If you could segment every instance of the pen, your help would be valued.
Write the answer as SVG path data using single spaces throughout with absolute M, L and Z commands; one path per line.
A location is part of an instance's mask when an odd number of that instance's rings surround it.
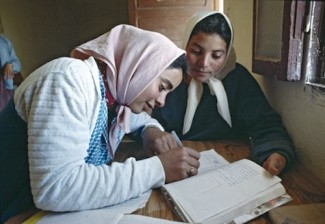
M 172 131 L 171 132 L 171 133 L 176 141 L 178 146 L 181 147 L 183 147 L 183 145 L 179 138 L 174 130 Z

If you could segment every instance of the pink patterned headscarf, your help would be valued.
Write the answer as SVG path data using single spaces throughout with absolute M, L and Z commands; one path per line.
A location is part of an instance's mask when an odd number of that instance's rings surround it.
M 115 151 L 118 132 L 120 126 L 126 133 L 130 132 L 129 127 L 131 110 L 128 106 L 176 59 L 186 52 L 177 47 L 171 40 L 159 33 L 148 31 L 128 25 L 118 25 L 109 32 L 102 35 L 97 38 L 79 46 L 75 50 L 100 60 L 107 64 L 107 79 L 110 91 L 113 97 L 116 101 L 118 105 L 117 110 L 117 121 L 115 125 L 111 127 L 109 135 L 111 147 Z

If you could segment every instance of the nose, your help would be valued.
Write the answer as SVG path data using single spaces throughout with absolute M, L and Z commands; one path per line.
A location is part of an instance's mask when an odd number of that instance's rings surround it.
M 155 103 L 155 105 L 158 107 L 163 107 L 165 105 L 165 101 L 167 93 L 163 92 L 156 98 Z
M 197 63 L 200 67 L 207 67 L 209 63 L 209 56 L 205 54 L 202 55 L 198 58 Z

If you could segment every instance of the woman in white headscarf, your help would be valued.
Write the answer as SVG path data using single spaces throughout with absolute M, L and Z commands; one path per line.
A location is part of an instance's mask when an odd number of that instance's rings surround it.
M 40 209 L 54 211 L 73 211 L 97 208 L 117 204 L 138 196 L 152 188 L 159 187 L 165 183 L 187 178 L 190 170 L 197 169 L 199 165 L 199 153 L 189 148 L 182 148 L 138 161 L 131 157 L 123 163 L 113 162 L 114 155 L 120 141 L 125 133 L 139 129 L 150 130 L 153 125 L 163 130 L 159 124 L 143 111 L 164 105 L 166 95 L 180 84 L 183 72 L 186 68 L 185 52 L 179 48 L 163 35 L 126 25 L 119 25 L 107 33 L 74 49 L 72 53 L 73 58 L 60 58 L 47 63 L 30 74 L 16 91 L 14 98 L 0 114 L 0 122 L 1 206 L 1 223 L 17 213 L 34 205 Z M 195 176 L 196 172 L 190 174 Z
M 226 15 L 215 11 L 196 13 L 187 24 L 183 45 L 186 50 L 189 67 L 189 77 L 172 93 L 167 97 L 165 107 L 154 111 L 152 115 L 163 125 L 166 131 L 175 130 L 181 139 L 188 140 L 239 139 L 250 139 L 252 144 L 251 159 L 263 166 L 271 173 L 277 175 L 286 167 L 290 166 L 294 160 L 295 156 L 291 139 L 282 123 L 280 116 L 272 109 L 255 79 L 243 66 L 236 62 L 236 57 L 232 45 L 234 36 L 231 24 Z M 148 149 L 157 153 L 168 150 L 167 144 L 154 145 L 158 138 L 172 142 L 173 138 L 167 133 L 160 134 L 158 130 L 150 133 L 151 137 L 147 135 Z

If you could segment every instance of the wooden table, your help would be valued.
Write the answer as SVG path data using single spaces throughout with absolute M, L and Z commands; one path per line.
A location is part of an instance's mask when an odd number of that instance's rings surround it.
M 294 205 L 314 203 L 325 203 L 325 184 L 316 176 L 306 168 L 300 164 L 297 164 L 281 176 L 282 179 L 282 183 L 286 189 L 288 194 L 294 199 L 285 205 Z M 250 154 L 250 146 L 249 142 L 241 141 L 182 141 L 184 146 L 190 147 L 199 151 L 202 151 L 210 149 L 214 149 L 229 162 L 233 162 L 244 158 L 248 158 Z M 173 213 L 159 189 L 154 189 L 145 207 L 133 213 L 137 214 L 172 220 L 181 221 L 179 217 Z M 136 157 L 139 151 L 134 151 L 135 148 L 141 148 L 140 144 L 133 143 L 125 143 L 121 145 L 120 150 L 117 156 L 119 160 L 124 160 L 127 158 L 120 152 L 126 152 Z M 249 222 L 249 224 L 270 224 L 272 223 L 268 217 L 267 213 Z M 139 158 L 144 158 L 142 154 Z
M 298 163 L 284 174 L 280 176 L 282 178 L 282 182 L 290 196 L 294 199 L 285 205 L 294 205 L 314 203 L 325 203 L 325 184 L 316 176 L 302 165 Z M 200 151 L 211 149 L 214 149 L 228 161 L 233 162 L 243 158 L 247 158 L 250 153 L 250 147 L 249 142 L 241 141 L 183 141 L 184 146 L 190 147 Z M 134 212 L 134 214 L 137 214 L 166 219 L 172 220 L 181 221 L 179 217 L 173 213 L 159 189 L 154 189 L 145 207 Z M 128 157 L 133 156 L 140 159 L 145 157 L 140 144 L 130 141 L 121 143 L 120 147 L 116 155 L 116 160 L 123 161 Z M 6 224 L 20 223 L 28 218 L 37 212 L 37 210 L 31 210 L 9 219 Z M 249 224 L 272 224 L 267 213 L 249 222 Z

